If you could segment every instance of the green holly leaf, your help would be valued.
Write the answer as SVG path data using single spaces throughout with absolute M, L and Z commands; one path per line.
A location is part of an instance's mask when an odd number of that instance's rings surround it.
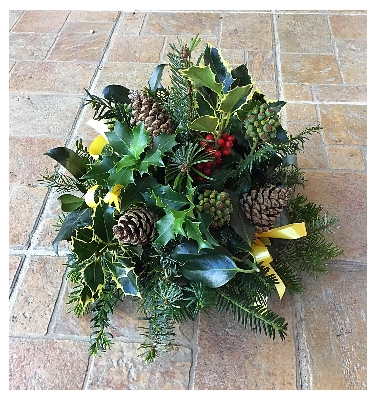
M 188 239 L 193 239 L 197 242 L 199 251 L 203 248 L 212 248 L 211 244 L 207 241 L 203 239 L 202 234 L 200 230 L 200 225 L 201 223 L 196 221 L 192 221 L 189 219 L 187 219 L 185 225 L 187 235 L 186 235 Z
M 252 84 L 250 84 L 246 86 L 236 87 L 237 88 L 231 90 L 226 94 L 221 102 L 220 109 L 224 112 L 229 113 L 233 110 L 235 105 L 243 98 L 247 96 L 251 92 L 252 88 Z
M 115 123 L 114 128 L 112 132 L 107 132 L 106 135 L 107 138 L 114 151 L 118 153 L 121 157 L 125 155 L 130 154 L 129 147 L 131 146 L 133 138 L 133 134 L 126 122 L 120 122 L 116 120 Z
M 156 222 L 156 226 L 158 233 L 158 234 L 157 238 L 153 242 L 156 247 L 165 246 L 170 240 L 174 239 L 175 235 L 174 232 L 174 228 L 175 218 L 173 214 L 167 211 L 166 215 Z
M 60 196 L 59 195 L 58 199 L 61 203 L 61 207 L 62 211 L 67 212 L 73 211 L 74 210 L 80 207 L 85 201 L 84 199 L 70 194 L 64 194 Z
M 95 258 L 90 262 L 88 263 L 83 273 L 84 279 L 87 285 L 90 289 L 93 295 L 104 286 L 105 281 L 105 277 L 101 261 L 99 258 Z
M 158 185 L 152 189 L 152 196 L 157 199 L 161 202 L 159 206 L 162 207 L 166 206 L 174 210 L 180 210 L 185 207 L 189 204 L 189 202 L 186 195 L 179 193 L 175 191 L 168 185 L 164 186 L 165 185 Z
M 113 233 L 112 229 L 115 224 L 114 214 L 115 208 L 100 200 L 99 203 L 95 209 L 93 216 L 93 228 L 94 232 L 103 242 L 108 243 L 113 239 Z
M 188 122 L 188 127 L 193 130 L 195 130 L 201 132 L 216 132 L 216 129 L 219 123 L 219 119 L 216 117 L 214 117 L 207 115 L 198 118 L 189 123 Z
M 125 155 L 116 165 L 116 172 L 120 171 L 121 169 L 135 166 L 137 163 L 137 162 L 136 158 L 132 155 Z
M 72 237 L 72 251 L 77 257 L 81 261 L 90 259 L 93 255 L 102 251 L 106 247 L 106 243 L 100 242 L 94 235 L 94 230 L 90 227 L 83 227 L 85 228 L 78 229 L 75 237 Z
M 92 165 L 90 170 L 81 178 L 85 179 L 93 179 L 99 184 L 104 183 L 108 177 L 110 173 L 109 171 L 113 168 L 118 159 L 118 158 L 116 155 L 104 156 L 103 155 L 102 160 L 98 160 L 95 164 Z
M 133 169 L 124 168 L 119 171 L 117 173 L 115 169 L 111 170 L 107 182 L 108 180 L 108 186 L 113 186 L 117 184 L 123 185 L 125 189 L 129 184 L 134 182 Z
M 168 152 L 171 152 L 173 148 L 177 143 L 175 139 L 176 139 L 176 133 L 172 135 L 163 132 L 159 135 L 153 138 L 152 152 L 158 149 L 159 149 L 162 155 Z
M 129 151 L 134 157 L 137 161 L 139 159 L 142 152 L 144 151 L 148 144 L 150 139 L 149 135 L 144 126 L 144 124 L 142 121 L 139 125 L 135 126 L 132 130 L 133 138 L 130 144 L 129 145 Z
M 203 212 L 202 213 L 198 213 L 197 218 L 200 223 L 200 230 L 206 238 L 207 242 L 212 246 L 219 246 L 218 242 L 213 238 L 209 230 L 209 225 L 210 225 L 212 221 L 212 217 L 209 213 Z
M 150 176 L 145 177 L 136 177 L 133 183 L 130 183 L 126 188 L 122 190 L 122 199 L 121 203 L 122 207 L 121 210 L 122 212 L 128 208 L 131 205 L 144 202 L 144 198 L 142 194 L 145 190 L 145 193 L 149 188 L 153 188 L 158 184 L 155 178 Z
M 191 80 L 191 81 L 196 88 L 203 86 L 209 88 L 217 94 L 221 95 L 223 88 L 223 84 L 216 82 L 214 73 L 209 66 L 193 66 L 189 68 L 181 70 L 181 74 Z
M 67 214 L 59 231 L 56 237 L 52 243 L 53 249 L 57 255 L 58 253 L 58 245 L 60 241 L 65 240 L 70 240 L 73 235 L 77 229 L 82 228 L 91 224 L 92 222 L 92 208 L 86 208 L 82 210 L 76 210 L 72 211 Z
M 153 152 L 148 152 L 145 157 L 140 164 L 138 169 L 141 176 L 145 173 L 149 172 L 148 171 L 149 166 L 153 165 L 163 167 L 164 165 L 162 158 L 161 152 L 158 148 Z

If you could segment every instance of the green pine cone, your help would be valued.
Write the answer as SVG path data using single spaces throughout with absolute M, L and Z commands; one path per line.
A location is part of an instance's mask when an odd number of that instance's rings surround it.
M 212 215 L 212 221 L 209 226 L 212 228 L 217 228 L 222 226 L 230 221 L 231 214 L 233 211 L 233 207 L 228 193 L 224 191 L 220 192 L 213 190 L 205 190 L 205 192 L 198 195 L 197 199 L 198 203 L 195 208 L 198 213 L 204 211 Z

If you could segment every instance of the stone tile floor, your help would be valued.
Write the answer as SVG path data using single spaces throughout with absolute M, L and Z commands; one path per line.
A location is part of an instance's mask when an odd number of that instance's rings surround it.
M 9 386 L 11 390 L 149 389 L 218 390 L 313 389 L 346 390 L 367 389 L 366 296 L 366 110 L 367 10 L 263 11 L 193 11 L 185 12 L 149 11 L 9 11 L 9 277 L 10 293 Z M 145 366 L 137 356 L 140 339 L 136 309 L 127 301 L 113 315 L 114 347 L 96 359 L 88 357 L 89 321 L 66 314 L 68 286 L 65 278 L 64 251 L 58 258 L 51 248 L 59 207 L 56 193 L 50 192 L 38 182 L 42 174 L 53 169 L 54 162 L 42 154 L 55 146 L 73 146 L 78 136 L 89 140 L 96 135 L 86 124 L 91 114 L 83 105 L 86 89 L 98 95 L 106 84 L 121 84 L 136 90 L 145 85 L 155 65 L 166 60 L 168 45 L 179 37 L 191 39 L 197 32 L 205 42 L 219 47 L 231 65 L 247 64 L 257 86 L 270 99 L 278 98 L 288 102 L 283 115 L 284 125 L 293 133 L 320 122 L 324 130 L 309 142 L 299 164 L 306 172 L 309 198 L 340 217 L 341 228 L 331 239 L 345 250 L 343 255 L 329 266 L 329 273 L 316 281 L 306 278 L 306 292 L 298 297 L 285 296 L 282 301 L 272 298 L 272 303 L 289 322 L 290 333 L 286 341 L 272 340 L 243 329 L 228 316 L 212 313 L 179 327 L 177 348 L 169 355 L 161 357 L 153 366 Z

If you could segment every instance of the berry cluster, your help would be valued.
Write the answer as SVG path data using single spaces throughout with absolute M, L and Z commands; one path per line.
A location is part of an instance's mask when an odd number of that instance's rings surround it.
M 266 104 L 262 104 L 259 106 L 255 106 L 251 112 L 250 112 L 245 121 L 246 133 L 247 137 L 256 137 L 264 141 L 267 141 L 276 137 L 277 128 L 280 123 L 279 116 L 277 115 L 277 111 L 275 107 L 271 107 Z
M 214 135 L 210 134 L 206 135 L 204 139 L 200 142 L 201 146 L 205 148 L 206 153 L 214 157 L 214 160 L 203 163 L 199 163 L 195 165 L 195 168 L 207 176 L 210 176 L 215 169 L 219 169 L 223 162 L 223 157 L 228 157 L 231 153 L 231 147 L 233 147 L 234 137 L 233 135 L 224 133 L 217 139 L 215 139 Z

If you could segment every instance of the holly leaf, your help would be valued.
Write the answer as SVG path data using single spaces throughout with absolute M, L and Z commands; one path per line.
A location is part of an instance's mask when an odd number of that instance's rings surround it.
M 109 186 L 113 186 L 117 184 L 121 184 L 125 189 L 129 184 L 134 182 L 134 178 L 133 175 L 134 169 L 124 168 L 119 171 L 117 173 L 115 169 L 111 169 L 108 179 L 108 184 Z
M 115 208 L 100 200 L 95 209 L 93 217 L 93 229 L 95 233 L 103 242 L 108 243 L 112 241 L 113 235 L 112 227 L 115 225 L 114 212 Z
M 106 245 L 105 243 L 99 241 L 95 238 L 93 229 L 90 227 L 84 227 L 76 231 L 76 236 L 72 238 L 72 252 L 76 254 L 76 255 L 81 261 L 90 259 L 94 254 L 98 253 L 104 249 Z
M 137 163 L 137 162 L 136 158 L 132 155 L 125 155 L 116 165 L 116 172 L 120 171 L 121 169 L 135 166 Z
M 73 211 L 74 210 L 80 207 L 85 201 L 84 199 L 70 194 L 64 194 L 60 196 L 59 195 L 58 199 L 61 203 L 61 207 L 62 211 L 67 212 Z
M 212 217 L 209 213 L 203 212 L 199 213 L 198 212 L 197 218 L 200 223 L 200 230 L 205 236 L 208 243 L 212 246 L 219 246 L 218 242 L 214 239 L 209 230 L 209 225 L 210 225 L 212 221 Z
M 171 152 L 173 148 L 177 143 L 175 139 L 176 139 L 176 134 L 171 135 L 164 132 L 161 133 L 161 134 L 153 138 L 153 142 L 151 151 L 160 150 L 161 154 L 163 155 L 164 153 Z
M 223 112 L 229 113 L 233 110 L 234 106 L 243 98 L 247 96 L 250 92 L 252 88 L 252 84 L 250 84 L 246 86 L 236 87 L 237 88 L 231 90 L 226 94 L 225 95 L 222 101 L 220 106 L 220 110 L 225 111 Z
M 110 156 L 102 156 L 102 160 L 98 160 L 95 164 L 93 164 L 91 168 L 82 178 L 85 179 L 93 179 L 99 184 L 106 181 L 110 173 L 109 171 L 113 168 L 118 158 L 115 154 Z
M 148 152 L 145 157 L 140 164 L 138 169 L 139 171 L 141 176 L 145 173 L 149 172 L 148 171 L 149 166 L 153 165 L 163 167 L 164 165 L 162 158 L 161 152 L 158 148 L 153 152 Z
M 105 281 L 105 277 L 102 265 L 101 260 L 95 257 L 90 263 L 88 263 L 83 273 L 84 279 L 87 285 L 90 289 L 93 295 L 104 286 Z
M 193 221 L 189 219 L 187 219 L 185 225 L 186 231 L 187 235 L 186 235 L 188 239 L 192 239 L 196 241 L 198 245 L 198 249 L 199 251 L 203 248 L 213 248 L 209 242 L 203 239 L 200 229 L 200 226 L 201 222 Z
M 133 138 L 133 134 L 126 122 L 120 122 L 116 120 L 113 131 L 105 133 L 110 144 L 115 152 L 122 156 L 130 154 L 129 148 L 132 142 Z
M 223 88 L 223 84 L 216 82 L 214 73 L 209 66 L 193 66 L 189 68 L 181 70 L 181 74 L 191 80 L 191 81 L 196 88 L 203 86 L 209 88 L 217 94 L 221 95 Z
M 121 211 L 125 210 L 131 205 L 144 202 L 144 198 L 142 193 L 150 188 L 155 187 L 157 183 L 156 179 L 150 176 L 148 176 L 143 178 L 139 177 L 135 178 L 133 183 L 131 183 L 123 190 L 122 195 L 122 201 L 121 203 L 122 207 Z
M 175 191 L 168 185 L 164 186 L 165 185 L 158 185 L 152 189 L 152 196 L 156 199 L 158 198 L 161 202 L 160 207 L 166 206 L 174 210 L 180 210 L 189 204 L 186 195 L 179 193 Z
M 92 212 L 92 208 L 86 208 L 82 210 L 76 210 L 69 212 L 65 218 L 61 227 L 56 237 L 52 243 L 53 249 L 57 255 L 58 253 L 58 245 L 61 240 L 70 240 L 74 234 L 76 229 L 82 228 L 91 224 L 93 219 L 91 218 Z
M 137 161 L 139 159 L 142 152 L 144 151 L 148 144 L 149 140 L 150 140 L 149 135 L 144 126 L 144 124 L 142 121 L 139 125 L 135 126 L 132 130 L 133 138 L 128 147 L 129 151 L 134 157 Z
M 188 127 L 193 130 L 195 130 L 201 132 L 216 132 L 216 129 L 219 123 L 219 119 L 216 117 L 214 117 L 207 115 L 198 118 L 189 123 L 188 122 Z
M 158 234 L 157 238 L 153 242 L 157 247 L 164 246 L 171 240 L 174 239 L 175 235 L 174 232 L 174 228 L 175 218 L 173 214 L 167 211 L 166 215 L 156 222 L 156 226 L 158 233 Z

